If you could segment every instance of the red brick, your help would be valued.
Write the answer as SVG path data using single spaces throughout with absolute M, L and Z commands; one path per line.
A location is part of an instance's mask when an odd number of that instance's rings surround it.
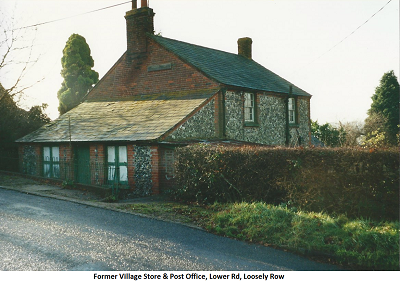
M 214 89 L 219 87 L 218 83 L 208 78 L 196 69 L 185 63 L 172 53 L 166 50 L 149 38 L 148 46 L 146 55 L 139 59 L 128 60 L 125 53 L 119 60 L 88 95 L 88 99 L 114 99 L 130 97 L 135 95 L 150 94 L 173 92 L 197 89 Z M 151 65 L 163 64 L 164 63 L 172 63 L 172 69 L 148 72 L 147 67 Z

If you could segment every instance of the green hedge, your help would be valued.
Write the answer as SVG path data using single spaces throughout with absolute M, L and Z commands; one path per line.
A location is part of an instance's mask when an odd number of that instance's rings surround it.
M 4 149 L 0 149 L 0 170 L 7 171 L 15 172 L 19 172 L 18 147 L 10 148 L 12 147 Z
M 376 219 L 399 219 L 399 154 L 397 149 L 377 150 L 337 148 L 316 149 L 252 147 L 248 146 L 238 147 L 214 146 L 201 144 L 197 144 L 175 150 L 177 154 L 176 165 L 176 185 L 171 193 L 178 199 L 206 204 L 217 202 L 263 201 L 272 204 L 286 203 L 288 206 L 310 211 L 346 214 L 350 217 L 368 217 Z

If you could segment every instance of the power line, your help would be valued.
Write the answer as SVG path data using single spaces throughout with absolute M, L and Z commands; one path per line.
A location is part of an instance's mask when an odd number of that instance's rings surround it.
M 90 11 L 74 15 L 58 19 L 44 22 L 32 25 L 22 27 L 14 29 L 12 30 L 18 30 L 36 27 L 43 25 L 52 23 L 56 22 L 61 21 L 79 16 L 80 16 L 96 12 L 112 8 L 129 3 L 131 3 L 131 1 L 128 1 L 121 3 L 105 7 Z
M 316 58 L 311 62 L 308 64 L 306 65 L 309 65 L 313 63 L 317 60 L 331 51 L 347 39 L 351 36 L 363 26 L 368 22 L 377 14 L 385 8 L 392 0 L 390 0 L 376 12 L 362 24 L 359 26 L 348 35 L 328 50 Z M 305 65 L 304 66 L 296 70 L 296 72 L 301 69 L 303 69 Z

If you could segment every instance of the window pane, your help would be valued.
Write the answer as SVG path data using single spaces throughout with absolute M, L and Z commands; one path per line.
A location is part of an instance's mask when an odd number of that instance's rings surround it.
M 108 180 L 114 180 L 115 168 L 115 166 L 108 166 Z
M 249 121 L 250 114 L 249 113 L 249 108 L 245 107 L 244 110 L 244 115 L 245 121 Z
M 44 164 L 44 168 L 43 171 L 44 169 L 43 175 L 44 173 L 44 177 L 51 177 L 50 168 L 50 164 Z
M 244 96 L 244 106 L 246 107 L 250 107 L 249 96 L 249 94 L 245 93 Z
M 253 108 L 247 108 L 247 106 L 244 110 L 245 121 L 254 121 Z
M 52 147 L 52 161 L 57 162 L 59 161 L 59 147 Z
M 249 107 L 246 107 L 244 110 L 244 120 L 247 121 L 251 121 L 255 120 L 253 118 L 253 109 Z
M 127 163 L 127 147 L 125 146 L 119 146 L 119 163 Z
M 50 147 L 44 147 L 43 149 L 43 153 L 44 161 L 50 161 Z
M 120 180 L 121 181 L 128 181 L 127 170 L 127 166 L 120 166 L 119 168 L 120 174 L 119 172 Z
M 53 177 L 55 178 L 59 178 L 60 176 L 60 165 L 58 164 L 53 164 Z
M 249 93 L 245 93 L 244 96 L 245 101 L 244 102 L 244 117 L 245 121 L 249 121 L 254 122 L 254 94 Z
M 290 123 L 294 123 L 295 121 L 294 111 L 293 110 L 289 110 L 289 121 Z
M 296 108 L 295 99 L 293 98 L 289 98 L 288 103 L 288 108 L 289 122 L 292 123 L 296 123 Z
M 289 98 L 289 110 L 294 110 L 295 108 L 294 99 L 293 98 Z
M 244 105 L 246 107 L 252 107 L 254 106 L 253 99 L 253 94 L 247 93 L 245 93 L 244 96 L 245 100 Z
M 108 161 L 110 163 L 114 163 L 115 161 L 115 147 L 113 146 L 108 146 L 108 153 L 107 151 Z

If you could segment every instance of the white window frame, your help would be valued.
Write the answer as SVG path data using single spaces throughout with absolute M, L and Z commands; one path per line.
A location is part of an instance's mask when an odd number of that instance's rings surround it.
M 288 111 L 289 123 L 291 124 L 295 124 L 296 122 L 296 99 L 294 98 L 289 98 L 288 101 Z
M 253 93 L 244 93 L 244 121 L 247 122 L 255 122 L 255 94 Z

